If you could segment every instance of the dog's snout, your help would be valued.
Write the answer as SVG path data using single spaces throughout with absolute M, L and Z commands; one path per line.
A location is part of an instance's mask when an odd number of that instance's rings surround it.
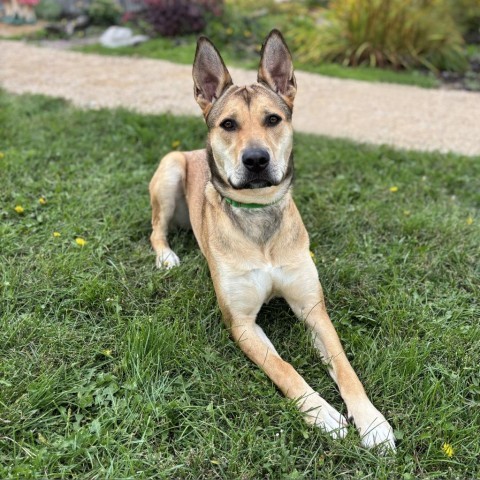
M 245 150 L 242 156 L 242 161 L 245 167 L 251 172 L 258 173 L 264 170 L 268 165 L 270 160 L 270 156 L 267 150 L 259 148 L 250 148 Z

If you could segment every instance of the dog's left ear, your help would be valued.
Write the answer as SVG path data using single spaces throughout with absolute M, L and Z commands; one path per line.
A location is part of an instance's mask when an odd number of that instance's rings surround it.
M 215 47 L 207 37 L 200 37 L 197 43 L 197 47 L 193 67 L 194 93 L 195 98 L 202 110 L 206 118 L 213 104 L 229 86 L 233 84 L 231 77 L 224 63 L 222 58 Z
M 293 103 L 296 92 L 296 82 L 293 70 L 293 64 L 290 52 L 279 30 L 273 29 L 267 37 L 262 48 L 261 59 L 258 72 L 258 82 L 265 84 L 282 97 L 289 107 L 293 109 Z

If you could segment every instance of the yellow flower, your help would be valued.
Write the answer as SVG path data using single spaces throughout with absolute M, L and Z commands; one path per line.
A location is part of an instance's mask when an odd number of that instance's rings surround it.
M 17 205 L 14 209 L 18 214 L 20 214 L 24 213 L 24 209 L 21 205 Z
M 474 220 L 473 221 L 473 217 L 471 216 L 469 216 L 466 221 L 467 225 L 472 225 Z
M 233 34 L 233 29 L 230 27 L 226 29 L 226 34 L 229 35 Z
M 409 210 L 404 210 L 403 213 L 405 216 L 409 216 L 411 215 L 411 211 Z
M 248 31 L 250 30 L 246 30 L 243 32 L 244 36 L 244 37 L 248 38 L 252 36 L 252 32 Z
M 47 203 L 46 199 L 42 196 L 41 196 L 38 201 L 40 201 L 38 202 L 42 205 L 45 205 Z
M 314 263 L 316 263 L 316 259 L 315 255 L 313 251 L 311 251 L 309 252 L 312 259 Z
M 76 244 L 82 247 L 87 243 L 83 238 L 79 237 L 78 236 L 75 240 Z
M 390 192 L 394 193 L 398 191 L 398 187 L 396 186 L 392 186 L 389 188 Z
M 4 158 L 5 154 L 2 152 L 0 152 L 0 160 Z
M 442 446 L 442 450 L 447 457 L 450 458 L 454 455 L 454 450 L 451 444 L 445 442 Z
M 54 231 L 53 233 L 53 237 L 57 238 L 61 236 L 61 233 L 57 231 Z
M 112 350 L 110 349 L 104 349 L 102 352 L 104 356 L 111 357 L 112 355 Z
M 176 141 L 173 141 L 171 145 L 173 147 L 171 148 L 177 149 L 180 145 L 181 142 L 178 140 L 174 140 Z

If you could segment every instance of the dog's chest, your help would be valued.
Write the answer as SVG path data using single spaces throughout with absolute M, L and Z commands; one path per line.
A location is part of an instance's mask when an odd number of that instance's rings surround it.
M 285 282 L 286 278 L 284 270 L 281 266 L 274 266 L 269 263 L 258 268 L 255 268 L 246 274 L 247 280 L 257 287 L 257 291 L 263 298 L 263 302 L 266 303 L 276 296 L 280 294 L 281 288 Z
M 268 262 L 256 262 L 253 264 L 248 262 L 240 268 L 238 261 L 235 266 L 228 264 L 224 264 L 218 269 L 219 276 L 218 280 L 228 304 L 236 311 L 251 315 L 251 310 L 256 308 L 262 304 L 277 296 L 282 296 L 282 292 L 291 280 L 287 269 L 282 266 L 272 264 Z

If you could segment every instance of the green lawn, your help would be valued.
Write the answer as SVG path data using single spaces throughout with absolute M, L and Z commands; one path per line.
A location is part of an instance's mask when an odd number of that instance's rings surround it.
M 28 479 L 264 479 L 418 479 L 479 479 L 480 435 L 480 304 L 480 214 L 480 159 L 451 155 L 413 153 L 305 135 L 296 135 L 296 201 L 307 225 L 331 315 L 355 368 L 375 404 L 391 422 L 398 437 L 398 454 L 379 457 L 363 449 L 353 428 L 346 440 L 336 441 L 304 423 L 293 404 L 284 399 L 265 375 L 245 359 L 223 327 L 206 265 L 190 232 L 174 233 L 172 245 L 184 263 L 169 272 L 156 271 L 149 241 L 150 215 L 147 185 L 160 157 L 179 139 L 181 150 L 202 147 L 206 131 L 201 119 L 166 116 L 144 116 L 121 110 L 82 111 L 61 100 L 37 96 L 13 96 L 0 91 L 0 478 Z M 334 406 L 344 412 L 342 400 L 302 328 L 282 301 L 274 301 L 262 310 L 259 321 L 281 354 Z M 454 447 L 451 458 L 441 449 L 445 442 Z M 76 243 L 77 237 L 87 241 L 83 247 Z

